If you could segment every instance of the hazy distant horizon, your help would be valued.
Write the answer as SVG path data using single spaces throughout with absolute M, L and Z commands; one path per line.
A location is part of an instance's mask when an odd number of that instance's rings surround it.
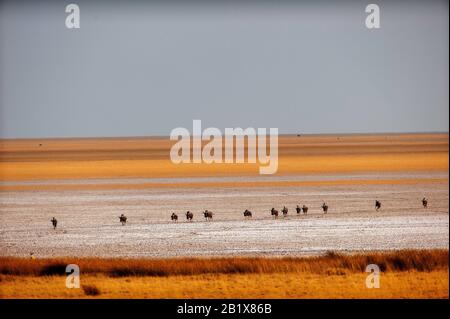
M 388 136 L 405 135 L 449 135 L 449 132 L 439 131 L 435 131 L 433 132 L 389 132 L 363 133 L 365 132 L 357 133 L 291 133 L 287 133 L 279 134 L 279 137 L 288 137 L 301 135 L 299 137 L 338 136 L 380 136 L 384 135 Z M 21 138 L 0 138 L 0 141 L 13 140 L 52 140 L 65 139 L 69 140 L 86 139 L 150 139 L 169 139 L 171 135 L 148 135 L 146 136 L 82 136 L 60 137 L 43 137 Z M 222 137 L 225 138 L 225 135 Z
M 381 7 L 381 28 L 376 30 L 365 28 L 365 6 L 371 2 L 355 1 L 284 1 L 273 3 L 266 1 L 191 1 L 114 1 L 110 2 L 74 1 L 81 9 L 81 29 L 71 31 L 65 27 L 65 3 L 51 0 L 37 2 L 0 0 L 0 138 L 60 138 L 168 136 L 175 127 L 184 127 L 192 131 L 192 119 L 201 119 L 203 127 L 279 128 L 279 134 L 360 134 L 449 132 L 449 32 L 448 2 L 437 0 L 427 2 L 409 1 L 375 1 Z

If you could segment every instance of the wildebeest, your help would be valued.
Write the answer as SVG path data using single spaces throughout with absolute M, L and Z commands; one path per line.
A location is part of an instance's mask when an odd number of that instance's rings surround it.
M 56 229 L 57 225 L 57 221 L 55 217 L 54 216 L 51 220 L 52 224 L 54 229 Z
M 252 212 L 247 209 L 243 212 L 244 217 L 250 217 L 251 219 L 252 215 Z
M 283 216 L 286 216 L 288 213 L 288 208 L 287 208 L 284 206 L 282 210 Z
M 427 208 L 428 202 L 428 200 L 424 197 L 422 200 L 423 207 L 426 208 Z
M 126 224 L 127 220 L 127 217 L 123 214 L 122 213 L 120 217 L 119 215 L 119 221 L 121 222 L 122 226 Z
M 325 201 L 322 205 L 322 207 L 324 214 L 326 214 L 328 210 L 328 205 L 326 205 Z
M 279 217 L 278 216 L 278 211 L 273 208 L 271 210 L 271 215 L 275 218 Z
M 172 212 L 171 219 L 171 220 L 176 222 L 178 219 L 178 218 L 177 214 L 173 213 Z
M 304 214 L 307 214 L 308 210 L 308 207 L 305 205 L 303 205 L 302 209 Z
M 186 214 L 186 218 L 188 221 L 192 221 L 193 217 L 193 213 L 189 211 L 187 211 Z
M 301 213 L 302 209 L 298 204 L 296 207 L 296 212 L 297 214 Z
M 375 202 L 375 208 L 377 212 L 381 207 L 381 202 L 377 200 Z
M 203 213 L 206 220 L 207 222 L 208 220 L 213 218 L 213 213 L 211 211 L 205 210 Z

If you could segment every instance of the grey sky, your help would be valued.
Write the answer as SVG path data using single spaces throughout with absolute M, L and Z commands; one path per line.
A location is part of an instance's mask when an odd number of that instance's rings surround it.
M 281 2 L 275 5 L 268 2 L 191 2 L 125 2 L 61 1 L 37 2 L 0 1 L 0 138 L 169 135 L 173 128 L 180 126 L 192 129 L 192 119 L 201 119 L 203 127 L 214 126 L 222 130 L 226 127 L 278 127 L 281 133 L 326 133 L 448 131 L 449 80 L 448 1 L 366 1 Z M 381 30 L 370 30 L 365 27 L 365 5 L 375 2 L 381 6 Z M 70 30 L 65 27 L 65 6 L 71 2 L 79 4 L 81 11 L 81 30 Z

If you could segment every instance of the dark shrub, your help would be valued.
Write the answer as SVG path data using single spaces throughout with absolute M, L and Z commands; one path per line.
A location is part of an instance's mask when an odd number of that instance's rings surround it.
M 92 296 L 96 296 L 101 294 L 100 290 L 95 286 L 93 285 L 83 285 L 82 288 L 85 294 L 85 295 Z
M 66 265 L 62 263 L 51 263 L 53 264 L 46 265 L 42 268 L 39 274 L 41 276 L 63 275 L 65 275 L 66 267 Z

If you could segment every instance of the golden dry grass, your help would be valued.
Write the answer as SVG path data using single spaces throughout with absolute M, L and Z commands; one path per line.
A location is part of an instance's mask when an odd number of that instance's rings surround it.
M 86 294 L 84 289 L 66 289 L 64 276 L 46 276 L 42 277 L 24 276 L 2 276 L 0 286 L 0 298 L 180 298 L 184 299 L 193 298 L 301 298 L 448 298 L 448 270 L 439 270 L 429 272 L 418 272 L 414 271 L 382 273 L 380 277 L 380 288 L 369 289 L 365 286 L 366 274 L 362 273 L 333 275 L 302 273 L 246 274 L 209 274 L 190 276 L 148 277 L 125 277 L 113 278 L 103 275 L 80 275 L 81 285 L 98 288 L 99 295 Z
M 0 298 L 85 298 L 89 297 L 102 298 L 448 298 L 448 250 L 403 250 L 403 251 L 349 255 L 330 253 L 320 257 L 298 258 L 194 258 L 168 259 L 100 259 L 96 258 L 80 259 L 42 259 L 0 258 Z M 80 267 L 82 289 L 66 289 L 65 284 L 64 267 L 69 263 L 77 263 Z M 368 289 L 365 285 L 367 274 L 365 270 L 366 266 L 372 263 L 378 264 L 381 270 L 381 287 L 377 289 Z
M 389 252 L 375 252 L 363 254 L 355 254 L 349 255 L 330 252 L 323 256 L 313 257 L 294 257 L 272 258 L 241 257 L 201 258 L 144 259 L 63 258 L 49 259 L 29 259 L 14 257 L 0 257 L 0 274 L 7 275 L 31 275 L 35 276 L 58 275 L 64 275 L 66 264 L 77 264 L 84 274 L 102 274 L 116 277 L 131 276 L 171 276 L 212 274 L 287 273 L 304 273 L 329 274 L 330 271 L 335 272 L 341 271 L 354 273 L 363 272 L 368 264 L 377 264 L 381 271 L 426 271 L 439 270 L 448 268 L 448 250 L 435 249 L 437 250 L 404 250 Z
M 171 144 L 175 143 L 166 138 L 135 138 L 119 139 L 71 139 L 49 140 L 0 140 L 0 181 L 43 179 L 77 179 L 84 178 L 155 177 L 226 176 L 259 175 L 259 164 L 173 164 L 169 157 Z M 283 136 L 279 137 L 279 175 L 329 173 L 396 171 L 448 171 L 448 134 L 401 134 L 399 135 L 362 135 L 336 136 L 307 136 L 303 137 Z

